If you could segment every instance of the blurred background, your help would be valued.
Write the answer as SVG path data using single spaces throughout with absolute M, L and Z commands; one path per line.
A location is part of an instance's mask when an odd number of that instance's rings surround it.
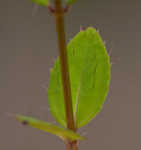
M 36 7 L 28 0 L 1 0 L 0 3 L 0 149 L 5 150 L 42 150 L 46 149 L 61 150 L 65 150 L 65 146 L 61 140 L 54 136 L 29 127 L 24 127 L 13 119 L 6 116 L 6 112 L 15 113 L 20 113 L 26 115 L 37 117 L 42 120 L 54 122 L 50 115 L 48 107 L 47 87 L 48 87 L 50 69 L 53 65 L 54 60 L 58 55 L 57 42 L 54 18 L 50 15 L 45 7 Z M 92 26 L 97 28 L 105 41 L 107 49 L 113 53 L 111 53 L 112 69 L 112 75 L 109 95 L 101 113 L 88 125 L 81 130 L 80 133 L 88 138 L 86 140 L 81 142 L 79 148 L 82 150 L 104 150 L 126 150 L 141 149 L 140 139 L 141 135 L 141 116 L 141 103 L 139 90 L 140 84 L 140 77 L 141 73 L 140 68 L 141 62 L 140 58 L 141 54 L 140 47 L 140 42 L 141 22 L 140 18 L 141 10 L 141 1 L 125 0 L 78 0 L 78 2 L 73 5 L 71 12 L 67 15 L 66 20 L 67 42 L 80 30 L 80 26 L 85 27 Z

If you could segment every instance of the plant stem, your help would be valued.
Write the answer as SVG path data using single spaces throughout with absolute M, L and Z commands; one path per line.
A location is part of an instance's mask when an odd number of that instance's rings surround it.
M 56 23 L 56 27 L 58 39 L 59 51 L 61 67 L 62 79 L 63 88 L 64 92 L 64 97 L 66 110 L 66 114 L 67 128 L 71 130 L 75 131 L 75 127 L 73 114 L 72 103 L 71 90 L 70 86 L 69 71 L 67 58 L 67 54 L 66 41 L 65 37 L 64 20 L 64 10 L 61 5 L 61 0 L 54 0 L 55 2 L 55 11 Z
M 67 57 L 66 39 L 65 34 L 64 16 L 64 7 L 63 9 L 61 0 L 54 0 L 55 8 L 55 13 L 56 23 L 56 27 L 58 39 L 59 50 L 60 60 L 61 68 L 62 78 L 63 90 L 64 94 L 65 108 L 66 114 L 67 128 L 76 132 L 75 124 L 74 120 L 72 104 L 71 88 L 70 83 L 69 73 L 69 69 Z M 67 145 L 67 150 L 77 150 L 77 141 L 67 141 L 66 147 Z

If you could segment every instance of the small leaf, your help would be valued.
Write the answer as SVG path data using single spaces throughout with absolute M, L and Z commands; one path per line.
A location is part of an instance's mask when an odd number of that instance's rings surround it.
M 77 139 L 81 140 L 85 139 L 83 137 L 78 134 L 66 129 L 61 128 L 59 127 L 46 122 L 38 120 L 34 118 L 21 115 L 17 114 L 19 115 L 16 115 L 16 119 L 22 123 L 24 125 L 28 125 L 34 128 L 36 128 L 46 132 L 51 133 L 63 139 L 77 140 Z
M 92 28 L 88 28 L 88 29 L 84 31 L 80 31 L 70 42 L 67 47 L 69 68 L 72 96 L 73 110 L 77 128 L 79 128 L 89 123 L 100 111 L 108 93 L 110 76 L 110 60 L 104 45 L 100 36 L 96 29 Z M 50 109 L 52 113 L 55 118 L 62 126 L 66 126 L 65 109 L 64 104 L 64 100 L 62 86 L 60 67 L 60 62 L 58 58 L 51 72 L 50 77 L 50 81 L 48 91 L 48 96 Z
M 67 0 L 67 4 L 70 5 L 71 5 L 77 1 L 78 0 Z
M 42 6 L 48 6 L 49 4 L 49 0 L 32 0 L 32 2 Z

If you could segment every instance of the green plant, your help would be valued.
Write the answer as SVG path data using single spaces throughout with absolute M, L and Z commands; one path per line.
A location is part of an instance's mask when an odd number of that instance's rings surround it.
M 62 127 L 62 128 L 43 121 L 28 117 L 18 114 L 15 115 L 16 119 L 20 121 L 22 124 L 27 125 L 54 134 L 64 140 L 66 144 L 68 150 L 78 150 L 77 141 L 85 139 L 77 133 L 78 129 L 84 126 L 90 122 L 98 113 L 103 105 L 107 95 L 109 86 L 110 76 L 110 59 L 108 55 L 102 40 L 98 32 L 94 28 L 90 27 L 85 30 L 81 30 L 66 46 L 65 32 L 64 23 L 64 16 L 67 12 L 69 8 L 76 0 L 66 0 L 66 7 L 63 9 L 61 0 L 54 0 L 54 7 L 51 6 L 49 0 L 32 0 L 37 4 L 42 5 L 48 7 L 49 11 L 54 15 L 56 22 L 56 28 L 57 32 L 59 49 L 59 53 L 60 57 L 58 57 L 51 71 L 50 76 L 50 81 L 48 91 L 49 106 L 52 114 L 56 120 Z

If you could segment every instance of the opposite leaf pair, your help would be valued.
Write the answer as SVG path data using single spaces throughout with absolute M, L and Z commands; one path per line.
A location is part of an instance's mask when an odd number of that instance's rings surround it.
M 110 76 L 110 60 L 104 45 L 100 36 L 96 29 L 92 28 L 88 28 L 88 29 L 84 31 L 80 31 L 70 42 L 67 47 L 68 60 L 70 77 L 72 97 L 73 109 L 76 125 L 77 129 L 89 123 L 97 114 L 101 109 L 103 105 L 107 95 L 109 86 Z M 58 58 L 51 72 L 50 81 L 48 90 L 48 94 L 49 106 L 52 114 L 58 123 L 65 128 L 66 128 L 66 122 L 64 102 L 64 98 L 63 94 L 61 77 L 60 64 L 59 58 Z M 73 140 L 80 139 L 84 138 L 75 133 L 66 129 L 61 128 L 58 127 L 45 122 L 42 122 L 32 118 L 26 117 L 17 114 L 17 119 L 23 122 L 27 122 L 31 126 L 37 128 L 46 132 L 49 132 L 58 136 L 64 139 L 67 138 Z

